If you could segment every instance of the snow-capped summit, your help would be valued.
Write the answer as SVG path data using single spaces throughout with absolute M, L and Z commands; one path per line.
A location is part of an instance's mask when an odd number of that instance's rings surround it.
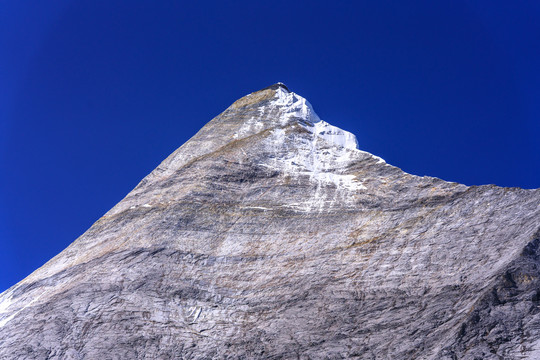
M 262 89 L 261 91 L 267 90 L 268 89 L 273 90 L 277 90 L 278 88 L 282 88 L 286 90 L 287 91 L 289 91 L 288 87 L 283 83 L 282 82 L 278 82 L 274 84 Z
M 239 99 L 173 153 L 120 202 L 61 253 L 0 296 L 0 359 L 209 359 L 493 359 L 537 359 L 540 352 L 539 298 L 540 280 L 540 191 L 490 186 L 472 187 L 409 174 L 358 148 L 353 134 L 320 120 L 308 101 L 279 83 Z
M 351 149 L 358 149 L 358 144 L 355 135 L 321 120 L 314 110 L 311 104 L 303 97 L 295 93 L 290 91 L 283 85 L 276 88 L 275 100 L 271 103 L 276 106 L 280 106 L 284 108 L 284 119 L 296 118 L 303 120 L 305 127 L 316 135 L 324 139 L 333 145 L 340 146 Z

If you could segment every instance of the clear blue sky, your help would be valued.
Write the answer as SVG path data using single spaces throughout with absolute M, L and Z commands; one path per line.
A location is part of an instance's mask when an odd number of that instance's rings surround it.
M 310 101 L 322 119 L 356 134 L 361 147 L 412 174 L 434 176 L 471 185 L 494 183 L 501 186 L 540 187 L 540 68 L 540 2 L 536 1 L 244 1 L 19 1 L 0 1 L 0 291 L 16 283 L 67 246 L 118 201 L 167 156 L 238 97 L 280 81 Z

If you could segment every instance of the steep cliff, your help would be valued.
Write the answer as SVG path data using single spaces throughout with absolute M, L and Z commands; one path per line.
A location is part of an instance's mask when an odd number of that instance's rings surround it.
M 64 251 L 0 296 L 0 359 L 185 359 L 238 358 L 331 359 L 505 359 L 540 358 L 540 190 L 460 185 L 435 178 L 413 176 L 358 148 L 354 135 L 320 120 L 307 100 L 277 84 L 239 99 L 166 159 L 129 194 Z

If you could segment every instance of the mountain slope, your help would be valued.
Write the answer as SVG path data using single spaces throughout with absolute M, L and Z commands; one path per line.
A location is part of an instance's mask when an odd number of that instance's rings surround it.
M 64 251 L 0 296 L 0 358 L 175 358 L 357 358 L 374 359 L 533 358 L 540 347 L 538 304 L 539 279 L 540 191 L 490 186 L 470 187 L 433 178 L 413 176 L 358 148 L 354 136 L 319 119 L 308 102 L 279 83 L 239 99 L 164 161 L 129 194 Z

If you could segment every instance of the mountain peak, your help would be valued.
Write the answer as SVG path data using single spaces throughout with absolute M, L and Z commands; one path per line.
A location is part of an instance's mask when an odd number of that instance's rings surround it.
M 359 156 L 368 156 L 383 164 L 384 160 L 359 150 L 356 138 L 353 134 L 330 124 L 320 119 L 309 102 L 303 97 L 291 91 L 284 84 L 278 83 L 249 94 L 237 100 L 222 113 L 204 126 L 198 133 L 160 164 L 158 168 L 141 183 L 157 180 L 170 175 L 193 160 L 241 142 L 246 152 L 247 142 L 256 144 L 259 150 L 266 147 L 272 151 L 280 151 L 287 148 L 276 163 L 280 170 L 296 176 L 300 173 L 309 173 L 318 179 L 320 173 L 326 173 L 325 182 L 343 178 L 341 176 L 333 177 L 329 175 L 330 170 L 320 171 L 320 166 L 326 166 L 330 169 L 343 168 L 345 158 L 350 160 Z M 323 160 L 316 157 L 322 152 L 330 154 Z M 360 183 L 355 183 L 354 187 L 361 187 Z M 296 160 L 292 158 L 297 155 L 301 156 Z M 333 162 L 340 162 L 339 166 Z
M 281 88 L 287 91 L 287 92 L 291 92 L 290 91 L 287 86 L 283 83 L 281 82 L 279 82 L 274 84 L 262 89 L 263 90 L 268 90 L 266 89 L 274 90 L 278 90 L 276 89 Z
M 289 358 L 361 358 L 424 359 L 493 358 L 489 350 L 506 359 L 539 358 L 525 348 L 540 352 L 540 338 L 537 294 L 540 286 L 539 190 L 504 189 L 492 186 L 472 187 L 408 174 L 357 148 L 354 135 L 320 120 L 307 100 L 278 83 L 239 99 L 166 159 L 129 194 L 66 249 L 22 281 L 0 295 L 0 358 L 188 358 L 192 359 Z
M 298 124 L 311 133 L 315 138 L 319 137 L 333 145 L 350 149 L 358 149 L 358 144 L 356 138 L 352 133 L 348 132 L 321 120 L 314 110 L 311 104 L 303 97 L 291 91 L 282 83 L 278 83 L 247 95 L 233 103 L 227 111 L 233 111 L 236 116 L 244 112 L 250 115 L 242 118 L 245 119 L 239 129 L 233 133 L 233 138 L 237 139 L 253 135 L 253 131 L 261 131 L 271 126 L 286 126 L 291 123 Z

